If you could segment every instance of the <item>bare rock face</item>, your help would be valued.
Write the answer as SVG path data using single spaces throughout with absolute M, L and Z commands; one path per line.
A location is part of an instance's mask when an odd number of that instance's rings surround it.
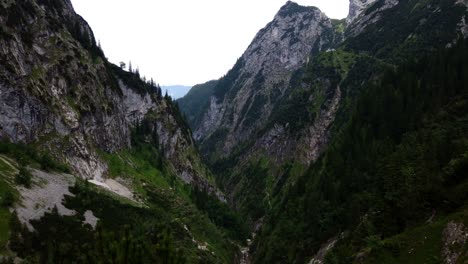
M 330 19 L 316 7 L 305 7 L 289 1 L 276 15 L 272 22 L 259 32 L 251 44 L 230 72 L 217 85 L 215 94 L 211 99 L 210 105 L 201 122 L 195 130 L 194 136 L 202 145 L 213 144 L 217 145 L 216 150 L 222 155 L 228 155 L 239 143 L 249 139 L 268 119 L 274 106 L 284 95 L 293 73 L 302 67 L 319 52 L 330 48 L 337 39 Z
M 463 223 L 458 223 L 451 221 L 447 225 L 442 234 L 443 238 L 443 244 L 442 251 L 443 263 L 448 264 L 453 264 L 460 263 L 459 260 L 460 257 L 466 256 L 467 252 L 463 250 L 466 243 L 468 239 L 468 231 L 466 227 L 465 227 Z
M 350 9 L 349 14 L 346 20 L 347 24 L 347 37 L 359 35 L 367 26 L 376 22 L 380 20 L 382 16 L 382 11 L 395 7 L 399 2 L 401 0 L 350 0 Z
M 178 121 L 177 114 L 166 99 L 156 96 L 154 92 L 135 87 L 135 83 L 126 83 L 116 72 L 116 67 L 109 63 L 94 38 L 93 32 L 86 22 L 74 11 L 70 1 L 45 1 L 27 0 L 0 2 L 0 82 L 0 138 L 5 138 L 16 143 L 38 143 L 56 157 L 69 164 L 78 176 L 104 183 L 108 165 L 101 159 L 96 150 L 113 153 L 131 147 L 131 129 L 139 122 L 152 113 L 157 113 L 157 132 L 166 157 L 179 177 L 187 183 L 199 183 L 204 186 L 211 186 L 204 177 L 203 166 L 195 167 L 190 165 L 191 161 L 199 161 L 191 136 L 184 124 Z
M 105 60 L 98 56 L 92 56 L 86 48 L 95 48 L 95 41 L 91 30 L 86 22 L 74 12 L 70 2 L 64 1 L 58 6 L 30 0 L 28 1 L 14 1 L 2 7 L 2 38 L 0 38 L 0 56 L 4 62 L 0 67 L 0 134 L 12 141 L 27 143 L 46 139 L 48 148 L 70 164 L 81 177 L 88 178 L 100 177 L 107 168 L 90 148 L 94 145 L 106 151 L 115 151 L 129 146 L 129 130 L 120 92 L 112 87 Z
M 346 21 L 348 25 L 350 24 L 357 18 L 369 7 L 377 1 L 378 0 L 351 0 L 350 2 L 349 9 L 349 13 L 347 19 L 346 17 Z

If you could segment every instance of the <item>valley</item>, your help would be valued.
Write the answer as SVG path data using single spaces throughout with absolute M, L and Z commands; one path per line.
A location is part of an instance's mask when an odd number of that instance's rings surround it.
M 270 22 L 260 30 L 233 67 L 222 78 L 193 86 L 185 96 L 175 99 L 157 84 L 134 71 L 110 63 L 88 23 L 74 11 L 70 0 L 5 0 L 0 2 L 0 263 L 294 263 L 318 264 L 323 263 L 467 263 L 468 254 L 468 49 L 466 20 L 468 4 L 465 0 L 351 0 L 348 18 L 339 20 L 330 18 L 318 8 L 287 1 Z

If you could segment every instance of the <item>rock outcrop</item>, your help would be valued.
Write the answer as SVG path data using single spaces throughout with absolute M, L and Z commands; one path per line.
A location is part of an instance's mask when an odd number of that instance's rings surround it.
M 458 223 L 451 221 L 447 225 L 443 231 L 442 238 L 443 242 L 442 247 L 442 263 L 447 264 L 451 264 L 462 263 L 458 260 L 467 256 L 467 251 L 465 245 L 468 239 L 468 231 L 463 223 Z
M 347 31 L 346 35 L 349 37 L 358 35 L 368 26 L 375 23 L 381 19 L 382 15 L 382 11 L 392 8 L 398 4 L 400 0 L 350 0 L 350 9 L 349 14 L 346 20 L 347 24 Z
M 364 11 L 378 0 L 351 0 L 350 2 L 349 9 L 349 13 L 347 19 L 346 17 L 346 21 L 348 25 L 352 23 L 355 19 L 359 17 L 362 13 Z

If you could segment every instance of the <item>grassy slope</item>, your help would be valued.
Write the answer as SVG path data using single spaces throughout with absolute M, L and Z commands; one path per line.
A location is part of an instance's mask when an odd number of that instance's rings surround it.
M 466 226 L 468 225 L 468 207 L 463 207 L 458 212 L 445 216 L 436 217 L 432 223 L 423 223 L 417 227 L 406 231 L 398 235 L 391 237 L 380 242 L 377 247 L 370 251 L 370 254 L 365 258 L 364 263 L 368 264 L 375 263 L 389 264 L 394 263 L 400 263 L 404 264 L 417 263 L 436 264 L 441 262 L 442 243 L 443 239 L 442 235 L 443 231 L 449 222 L 462 223 Z M 463 258 L 457 263 L 464 263 L 467 259 Z M 465 248 L 465 253 L 468 248 Z
M 180 225 L 187 225 L 193 233 L 196 240 L 207 242 L 210 246 L 208 248 L 216 253 L 225 262 L 229 262 L 233 255 L 233 247 L 227 234 L 217 228 L 203 212 L 199 212 L 193 205 L 190 196 L 191 190 L 190 186 L 185 185 L 173 175 L 170 174 L 167 164 L 157 169 L 148 158 L 155 154 L 155 149 L 148 146 L 144 146 L 138 150 L 129 150 L 114 154 L 102 154 L 108 162 L 110 175 L 112 177 L 120 177 L 126 179 L 131 179 L 133 188 L 139 196 L 150 203 L 150 207 L 154 206 L 164 210 L 158 211 L 169 220 L 177 219 Z M 164 203 L 171 205 L 161 208 L 160 205 Z M 158 199 L 159 203 L 154 203 L 154 199 Z
M 13 194 L 14 196 L 18 195 L 12 185 L 14 174 L 17 169 L 12 161 L 5 156 L 0 155 L 0 203 L 1 201 L 0 210 L 0 254 L 6 253 L 6 247 L 9 237 L 9 225 L 11 214 L 8 207 L 4 205 L 5 198 L 8 194 L 7 193 Z
M 79 232 L 90 232 L 82 226 L 69 223 L 80 219 L 86 210 L 92 210 L 109 232 L 117 232 L 126 226 L 134 227 L 147 225 L 150 231 L 155 229 L 159 236 L 167 231 L 173 239 L 174 248 L 182 252 L 188 263 L 215 263 L 230 263 L 237 251 L 236 241 L 226 230 L 214 224 L 207 213 L 198 210 L 191 200 L 191 187 L 183 184 L 176 176 L 171 174 L 167 161 L 163 160 L 158 164 L 158 151 L 152 147 L 145 145 L 136 150 L 128 150 L 113 154 L 101 153 L 102 157 L 108 161 L 110 176 L 114 178 L 120 178 L 129 183 L 142 202 L 136 203 L 116 195 L 106 190 L 82 182 L 74 188 L 75 197 L 68 197 L 66 206 L 81 213 L 73 220 L 62 220 L 60 224 L 54 223 L 56 227 Z M 31 154 L 32 148 L 4 143 L 1 150 L 0 163 L 0 197 L 4 197 L 5 192 L 11 192 L 17 197 L 13 178 L 15 170 L 4 161 L 16 164 L 15 158 L 24 157 L 22 162 L 36 168 L 41 168 L 42 154 L 22 155 L 27 151 Z M 10 219 L 11 215 L 7 206 L 0 205 L 0 254 L 9 254 L 5 247 L 10 235 Z M 41 230 L 38 234 L 39 238 L 46 238 L 55 234 L 47 228 L 51 227 L 50 218 L 44 218 L 34 224 Z M 65 239 L 60 243 L 73 245 L 73 241 Z M 206 246 L 207 250 L 199 249 L 198 246 Z M 41 248 L 35 248 L 36 252 L 41 252 Z
M 110 177 L 119 177 L 131 180 L 134 189 L 140 197 L 148 203 L 150 210 L 155 210 L 163 217 L 168 224 L 177 226 L 175 229 L 180 231 L 184 225 L 188 226 L 196 240 L 202 243 L 207 242 L 209 251 L 213 251 L 217 257 L 212 259 L 226 263 L 232 260 L 235 248 L 226 233 L 212 223 L 207 215 L 199 211 L 194 207 L 190 198 L 191 188 L 183 183 L 171 173 L 166 164 L 158 168 L 152 161 L 158 159 L 153 155 L 157 155 L 157 150 L 149 146 L 143 146 L 137 150 L 129 150 L 114 154 L 103 154 L 109 165 Z M 188 246 L 194 242 L 192 241 L 186 237 L 181 242 L 185 251 L 192 256 L 192 262 L 200 252 Z M 210 262 L 210 257 L 205 256 L 207 262 Z

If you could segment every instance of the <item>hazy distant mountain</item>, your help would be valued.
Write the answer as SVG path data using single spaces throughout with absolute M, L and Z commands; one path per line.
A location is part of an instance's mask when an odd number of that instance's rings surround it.
M 164 95 L 166 92 L 167 91 L 170 96 L 174 99 L 177 99 L 182 97 L 186 95 L 192 87 L 193 86 L 174 85 L 170 85 L 172 86 L 162 86 L 162 90 Z

